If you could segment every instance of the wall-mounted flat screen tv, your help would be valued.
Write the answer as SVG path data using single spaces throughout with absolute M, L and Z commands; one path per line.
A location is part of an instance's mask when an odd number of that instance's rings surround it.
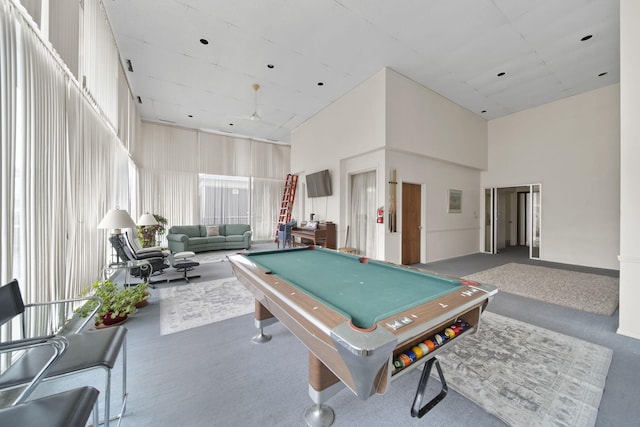
M 306 182 L 307 194 L 309 198 L 322 197 L 328 196 L 332 195 L 331 183 L 331 179 L 330 174 L 328 170 L 324 170 L 322 171 L 306 175 Z

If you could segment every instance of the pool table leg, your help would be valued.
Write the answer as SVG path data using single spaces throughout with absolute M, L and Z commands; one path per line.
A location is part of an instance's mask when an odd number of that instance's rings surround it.
M 304 419 L 308 426 L 315 427 L 324 427 L 332 425 L 335 419 L 335 414 L 331 407 L 323 403 L 345 387 L 344 385 L 313 353 L 309 352 L 309 396 L 315 403 L 304 411 Z
M 255 300 L 255 326 L 259 329 L 259 333 L 252 338 L 252 342 L 260 344 L 265 343 L 270 341 L 272 337 L 268 334 L 264 334 L 264 327 L 268 326 L 277 322 L 278 321 L 269 310 L 264 307 L 258 300 Z

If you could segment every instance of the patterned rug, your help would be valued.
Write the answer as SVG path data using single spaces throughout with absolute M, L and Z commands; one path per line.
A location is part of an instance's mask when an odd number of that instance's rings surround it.
M 586 427 L 595 425 L 599 405 L 613 352 L 607 348 L 485 311 L 478 333 L 467 337 L 459 343 L 442 353 L 439 357 L 448 385 L 486 410 L 513 427 L 546 426 Z M 438 377 L 434 369 L 432 376 Z
M 465 278 L 494 285 L 502 291 L 580 310 L 608 316 L 612 315 L 618 307 L 619 295 L 619 279 L 614 277 L 515 263 L 510 263 L 504 265 L 467 276 Z
M 254 312 L 254 296 L 233 277 L 212 281 L 193 283 L 160 289 L 160 322 L 161 336 L 197 327 Z

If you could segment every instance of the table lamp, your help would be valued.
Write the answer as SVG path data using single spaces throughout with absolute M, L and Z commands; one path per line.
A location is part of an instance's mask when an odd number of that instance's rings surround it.
M 98 225 L 98 229 L 112 229 L 114 234 L 121 234 L 121 228 L 130 228 L 135 229 L 136 225 L 135 223 L 126 210 L 122 210 L 117 207 L 114 209 L 109 210 L 102 220 Z
M 114 209 L 109 210 L 102 220 L 98 225 L 98 229 L 113 229 L 112 234 L 117 235 L 121 234 L 121 229 L 126 228 L 136 229 L 136 225 L 135 223 L 126 210 L 122 210 L 117 207 Z M 117 263 L 118 256 L 112 244 L 111 264 Z
M 137 223 L 137 225 L 142 227 L 146 226 L 150 226 L 157 225 L 158 223 L 154 216 L 147 212 L 140 216 L 140 217 Z

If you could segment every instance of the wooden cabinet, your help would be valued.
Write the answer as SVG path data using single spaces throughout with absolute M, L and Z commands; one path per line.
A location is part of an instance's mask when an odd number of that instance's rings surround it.
M 301 223 L 301 227 L 296 227 L 292 228 L 291 233 L 294 246 L 311 245 L 316 244 L 331 249 L 337 249 L 336 223 L 331 222 L 324 223 L 319 223 L 317 229 L 310 229 L 305 227 L 306 223 Z

